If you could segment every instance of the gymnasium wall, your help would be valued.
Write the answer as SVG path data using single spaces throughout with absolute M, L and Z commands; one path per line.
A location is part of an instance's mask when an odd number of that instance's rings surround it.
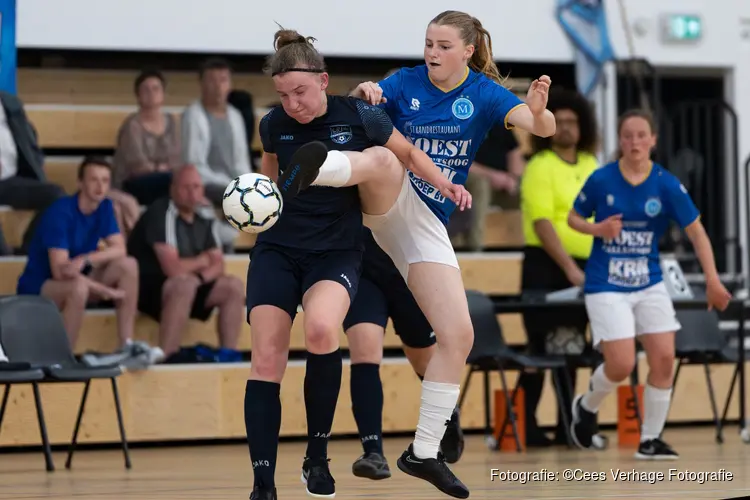
M 135 0 L 107 2 L 106 9 L 93 0 L 23 0 L 18 3 L 17 41 L 19 48 L 65 48 L 266 54 L 272 50 L 272 37 L 278 23 L 318 38 L 318 46 L 325 55 L 408 59 L 421 57 L 424 27 L 433 16 L 445 9 L 460 8 L 480 18 L 495 38 L 494 50 L 497 60 L 532 62 L 567 62 L 573 60 L 573 52 L 553 13 L 558 0 L 464 0 L 458 4 L 453 0 L 381 0 L 376 4 L 347 2 L 345 8 L 337 7 L 336 0 L 287 0 L 281 4 L 234 0 L 213 0 L 209 3 L 178 0 Z M 683 68 L 710 68 L 727 71 L 727 94 L 741 116 L 750 117 L 750 92 L 743 91 L 750 80 L 750 1 L 744 0 L 624 0 L 628 23 L 634 30 L 634 56 L 647 58 L 655 66 Z M 703 38 L 696 43 L 680 44 L 663 42 L 661 34 L 661 17 L 670 14 L 698 14 L 703 20 Z M 605 0 L 613 46 L 619 59 L 630 57 L 618 0 Z M 743 159 L 750 153 L 750 125 L 741 129 L 740 154 Z

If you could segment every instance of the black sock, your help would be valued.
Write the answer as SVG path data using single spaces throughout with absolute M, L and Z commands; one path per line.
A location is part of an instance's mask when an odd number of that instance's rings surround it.
M 379 364 L 364 363 L 351 365 L 350 388 L 353 414 L 357 425 L 364 452 L 369 453 L 373 452 L 383 454 L 382 435 L 382 416 L 384 400 L 382 384 L 379 373 Z
M 255 486 L 275 487 L 275 471 L 277 458 L 281 418 L 280 384 L 266 381 L 248 380 L 246 385 L 245 404 L 245 420 L 247 437 L 253 469 Z
M 313 354 L 308 352 L 306 366 L 306 373 L 304 383 L 304 395 L 307 419 L 308 433 L 308 444 L 306 456 L 310 458 L 318 458 L 327 457 L 327 445 L 331 430 L 341 385 L 342 367 L 342 357 L 340 348 L 330 354 Z

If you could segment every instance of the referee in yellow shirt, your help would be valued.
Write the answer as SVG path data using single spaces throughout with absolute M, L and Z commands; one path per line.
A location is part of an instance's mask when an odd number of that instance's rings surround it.
M 521 205 L 525 242 L 522 281 L 523 293 L 542 294 L 583 284 L 584 274 L 582 270 L 590 253 L 593 241 L 593 237 L 573 231 L 567 224 L 567 216 L 577 195 L 588 177 L 599 165 L 594 155 L 597 147 L 597 127 L 593 112 L 585 98 L 576 93 L 560 92 L 549 96 L 548 108 L 556 116 L 556 134 L 549 138 L 532 137 L 533 152 L 521 181 Z M 588 319 L 584 310 L 571 310 L 553 314 L 528 313 L 523 316 L 530 352 L 542 354 L 546 352 L 548 340 L 564 328 L 585 335 Z M 535 414 L 544 383 L 544 373 L 525 373 L 522 382 L 525 398 L 527 446 L 545 446 L 553 443 L 539 428 Z M 554 443 L 567 443 L 558 408 L 558 423 Z M 562 410 L 570 414 L 571 403 L 567 402 Z M 571 376 L 575 387 L 575 370 L 571 370 Z

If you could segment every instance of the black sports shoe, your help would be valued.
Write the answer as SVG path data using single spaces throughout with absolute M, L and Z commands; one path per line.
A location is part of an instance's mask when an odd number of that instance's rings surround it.
M 640 443 L 638 450 L 635 454 L 635 459 L 648 460 L 677 460 L 679 456 L 669 445 L 659 438 L 648 440 Z
M 284 199 L 293 198 L 301 191 L 309 187 L 318 175 L 319 170 L 327 158 L 328 150 L 326 146 L 322 142 L 314 141 L 303 145 L 295 151 L 289 163 L 279 176 L 277 181 L 277 185 Z
M 607 447 L 607 439 L 599 433 L 597 418 L 596 414 L 585 409 L 580 403 L 584 395 L 579 395 L 574 400 L 572 406 L 572 411 L 571 434 L 575 445 L 582 449 L 589 449 L 602 450 Z
M 307 492 L 309 496 L 323 498 L 330 498 L 335 497 L 335 481 L 330 472 L 327 457 L 314 459 L 305 457 L 303 464 L 301 480 L 306 486 Z
M 455 498 L 459 498 L 463 499 L 468 498 L 470 493 L 468 489 L 453 473 L 445 463 L 445 459 L 442 453 L 438 453 L 437 459 L 423 459 L 416 457 L 413 453 L 413 445 L 410 445 L 398 460 L 397 465 L 400 470 L 407 474 L 424 480 L 430 483 L 442 492 Z
M 452 464 L 458 462 L 462 455 L 465 443 L 464 436 L 460 423 L 460 415 L 459 410 L 456 406 L 450 420 L 446 422 L 446 430 L 440 445 L 441 450 L 445 457 L 446 462 Z
M 268 488 L 261 486 L 255 486 L 250 496 L 250 500 L 277 500 L 277 494 L 275 488 Z
M 386 479 L 391 477 L 391 473 L 386 459 L 382 454 L 374 452 L 366 453 L 357 459 L 352 466 L 352 472 L 354 476 L 376 480 Z

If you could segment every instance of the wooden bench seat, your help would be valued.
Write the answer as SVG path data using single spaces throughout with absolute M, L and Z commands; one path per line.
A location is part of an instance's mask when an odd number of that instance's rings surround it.
M 476 253 L 459 254 L 459 263 L 461 267 L 464 284 L 466 288 L 482 291 L 489 294 L 513 295 L 520 292 L 521 276 L 521 255 L 517 253 Z M 0 258 L 0 294 L 14 294 L 18 278 L 22 272 L 26 261 L 23 257 Z M 227 273 L 239 277 L 245 284 L 249 259 L 247 255 L 225 255 Z
M 186 440 L 245 439 L 244 394 L 250 363 L 233 364 L 167 365 L 125 374 L 118 379 L 126 433 L 131 442 L 176 442 Z M 385 361 L 380 370 L 384 396 L 383 429 L 385 433 L 414 431 L 418 421 L 421 384 L 404 358 Z M 41 393 L 51 444 L 68 444 L 75 422 L 78 402 L 84 384 L 60 384 L 41 385 Z M 0 436 L 0 446 L 39 446 L 39 435 L 32 392 L 30 386 L 16 386 L 12 388 Z M 79 443 L 119 443 L 119 435 L 108 380 L 97 380 L 92 383 L 79 438 Z M 695 391 L 705 391 L 704 370 L 699 366 L 685 366 L 675 389 L 668 417 L 669 422 L 711 422 L 711 409 L 703 397 L 695 397 Z M 281 436 L 307 436 L 302 390 L 305 373 L 304 362 L 291 361 L 281 386 L 282 415 Z M 350 384 L 350 367 L 348 361 L 343 366 L 341 389 L 332 430 L 333 435 L 356 434 L 356 425 L 351 411 Z M 481 376 L 477 375 L 468 389 L 460 420 L 465 430 L 480 430 L 484 425 Z M 540 426 L 555 426 L 557 411 L 552 391 L 547 381 L 537 413 Z M 711 367 L 718 400 L 724 401 L 734 368 L 731 364 Z M 617 397 L 606 398 L 599 412 L 599 423 L 603 425 L 616 423 Z M 580 370 L 576 390 L 585 391 L 589 378 L 588 371 Z M 736 390 L 727 418 L 737 419 Z M 645 380 L 647 369 L 645 358 L 638 363 L 641 380 Z M 491 391 L 500 389 L 500 377 L 490 376 Z M 518 373 L 507 372 L 508 383 L 514 387 Z

